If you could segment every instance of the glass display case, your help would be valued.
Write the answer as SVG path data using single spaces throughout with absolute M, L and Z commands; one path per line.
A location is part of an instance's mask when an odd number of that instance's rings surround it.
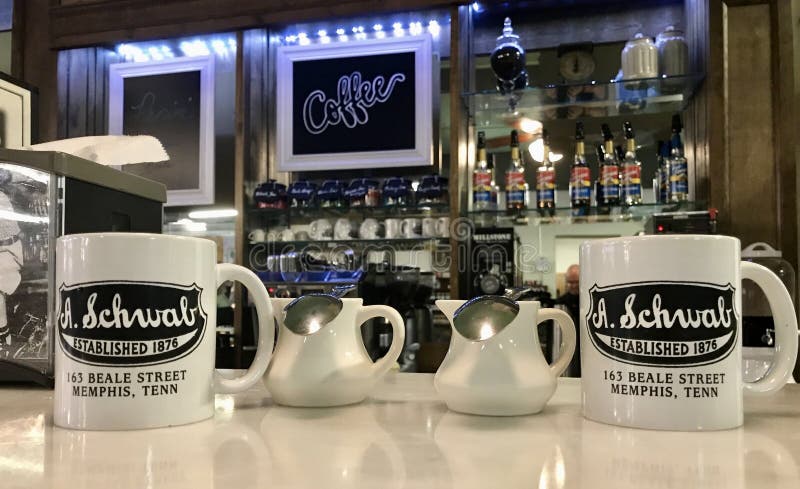
M 166 191 L 163 185 L 63 153 L 0 149 L 0 381 L 26 381 L 50 386 L 53 380 L 54 314 L 57 285 L 55 281 L 55 244 L 58 237 L 66 234 L 109 231 L 160 232 L 162 205 L 166 198 Z

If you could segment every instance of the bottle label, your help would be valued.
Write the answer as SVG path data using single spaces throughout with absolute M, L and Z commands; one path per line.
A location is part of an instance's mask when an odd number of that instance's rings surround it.
M 526 188 L 524 172 L 518 171 L 510 171 L 506 173 L 506 197 L 507 205 L 524 205 L 526 201 Z
M 688 194 L 688 166 L 686 160 L 673 160 L 670 164 L 669 186 L 670 196 L 679 195 L 684 195 Z
M 491 173 L 485 172 L 475 172 L 473 175 L 473 203 L 489 203 L 491 200 Z
M 524 189 L 525 181 L 524 172 L 510 171 L 506 173 L 506 191 L 519 190 Z
M 570 178 L 570 182 L 571 200 L 588 200 L 591 196 L 591 179 L 590 168 L 583 166 L 576 166 L 571 169 Z
M 491 186 L 491 173 L 473 173 L 473 189 L 482 189 L 484 188 L 489 189 Z
M 641 176 L 641 166 L 633 164 L 623 165 L 622 176 L 622 191 L 626 197 L 640 197 L 642 193 Z
M 478 203 L 487 203 L 491 201 L 491 192 L 487 190 L 475 190 L 473 193 L 473 202 Z
M 616 165 L 602 165 L 600 168 L 600 181 L 598 195 L 598 197 L 602 203 L 618 201 L 619 197 L 620 184 L 619 175 L 619 167 Z
M 551 168 L 546 170 L 537 170 L 537 202 L 544 203 L 551 203 L 555 202 L 555 171 Z
M 608 203 L 617 201 L 619 198 L 619 185 L 604 185 L 600 184 L 598 190 L 598 196 L 602 204 L 603 203 Z
M 515 204 L 524 205 L 525 201 L 525 190 L 514 190 L 507 192 L 506 199 L 507 205 Z
M 619 185 L 620 182 L 619 177 L 619 167 L 616 165 L 602 165 L 600 168 L 600 178 L 601 184 L 606 186 L 611 185 Z
M 659 170 L 658 176 L 659 180 L 659 184 L 660 202 L 664 202 L 664 203 L 669 201 L 669 190 L 670 188 L 668 171 L 664 168 Z

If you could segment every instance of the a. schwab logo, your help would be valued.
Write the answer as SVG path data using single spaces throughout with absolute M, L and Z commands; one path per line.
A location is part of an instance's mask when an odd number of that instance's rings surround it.
M 362 80 L 362 74 L 356 71 L 351 74 L 340 77 L 337 84 L 335 98 L 328 98 L 324 91 L 320 90 L 313 91 L 306 97 L 303 107 L 303 118 L 305 129 L 312 134 L 319 134 L 326 130 L 328 126 L 342 124 L 351 129 L 359 125 L 366 124 L 369 120 L 368 109 L 378 103 L 386 102 L 391 95 L 396 85 L 406 80 L 406 75 L 402 73 L 392 74 L 387 81 L 384 76 L 378 75 L 372 81 Z
M 60 346 L 66 355 L 79 362 L 93 365 L 114 366 L 143 366 L 163 363 L 183 357 L 195 349 L 202 339 L 206 328 L 207 316 L 202 307 L 201 300 L 202 289 L 195 284 L 184 286 L 173 284 L 153 282 L 107 281 L 60 286 L 56 322 Z
M 711 364 L 727 356 L 732 350 L 737 340 L 738 320 L 734 306 L 735 289 L 729 284 L 725 285 L 691 282 L 668 282 L 660 281 L 622 284 L 606 287 L 592 286 L 590 290 L 590 305 L 586 318 L 587 330 L 592 343 L 603 355 L 622 362 L 636 365 L 684 367 Z

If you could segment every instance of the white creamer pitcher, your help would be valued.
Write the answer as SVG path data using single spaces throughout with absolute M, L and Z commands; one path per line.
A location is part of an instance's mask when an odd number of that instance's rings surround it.
M 310 407 L 334 406 L 357 403 L 365 399 L 375 385 L 397 360 L 403 348 L 405 331 L 403 319 L 395 309 L 381 305 L 362 306 L 362 299 L 342 299 L 342 309 L 336 317 L 313 334 L 303 335 L 296 334 L 286 327 L 284 308 L 294 299 L 272 299 L 273 311 L 279 327 L 277 345 L 272 359 L 264 377 L 265 384 L 276 403 L 289 406 Z M 392 325 L 393 334 L 392 343 L 387 354 L 376 362 L 372 361 L 363 343 L 360 326 L 366 321 L 378 317 L 386 318 Z
M 481 340 L 471 340 L 462 336 L 454 326 L 449 350 L 434 379 L 436 389 L 451 410 L 471 414 L 501 416 L 525 415 L 540 412 L 555 391 L 557 378 L 570 363 L 576 346 L 576 333 L 574 324 L 568 314 L 558 309 L 540 308 L 540 302 L 520 300 L 518 313 L 512 321 L 494 334 Z M 563 350 L 557 361 L 551 365 L 546 362 L 538 338 L 536 325 L 545 320 L 555 320 L 562 332 Z M 453 314 L 466 301 L 456 300 L 440 300 L 435 302 L 453 326 Z

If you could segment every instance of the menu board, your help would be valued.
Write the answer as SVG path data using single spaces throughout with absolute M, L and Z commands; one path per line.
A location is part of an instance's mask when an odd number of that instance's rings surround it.
M 277 54 L 277 154 L 279 171 L 330 170 L 431 165 L 433 161 L 433 94 L 437 87 L 433 86 L 433 60 L 430 35 L 419 35 L 400 38 L 365 40 L 324 44 L 296 45 L 280 47 Z
M 415 117 L 416 113 L 414 80 L 415 70 L 413 52 L 293 62 L 293 154 L 340 153 L 344 152 L 413 149 L 415 145 Z

